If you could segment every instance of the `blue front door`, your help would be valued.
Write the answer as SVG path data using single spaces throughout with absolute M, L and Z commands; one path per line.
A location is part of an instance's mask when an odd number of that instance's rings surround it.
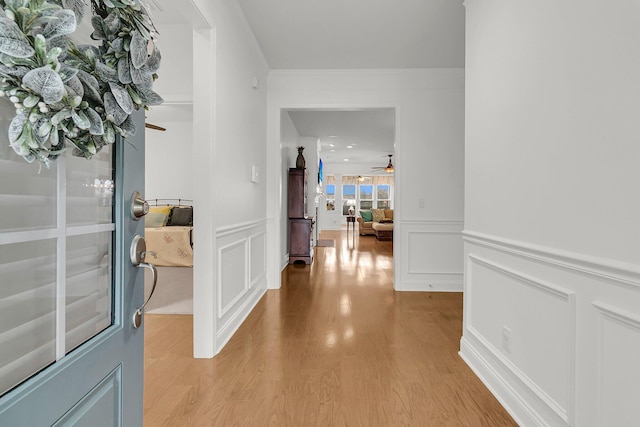
M 135 114 L 138 132 L 134 138 L 121 139 L 89 161 L 66 154 L 55 162 L 51 169 L 39 171 L 37 165 L 24 163 L 6 143 L 0 149 L 0 294 L 0 427 L 81 426 L 142 426 L 144 321 L 137 330 L 131 321 L 135 311 L 143 302 L 143 270 L 133 266 L 130 259 L 130 248 L 134 235 L 144 233 L 143 221 L 133 219 L 131 213 L 131 195 L 144 189 L 144 115 L 140 112 Z M 6 134 L 8 112 L 1 110 L 0 133 Z

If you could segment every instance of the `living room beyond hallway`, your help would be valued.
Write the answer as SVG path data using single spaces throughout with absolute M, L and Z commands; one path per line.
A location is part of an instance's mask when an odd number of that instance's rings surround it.
M 462 330 L 462 293 L 395 292 L 393 288 L 393 242 L 377 240 L 375 236 L 348 235 L 344 230 L 320 232 L 320 240 L 335 242 L 333 246 L 315 247 L 315 261 L 310 265 L 290 265 L 282 272 L 282 289 L 268 291 L 222 351 L 213 359 L 192 359 L 192 316 L 146 315 L 145 388 L 145 426 L 215 426 L 246 425 L 321 426 L 344 425 L 386 426 L 407 425 L 434 426 L 452 425 L 469 426 L 516 426 L 503 408 L 457 354 Z

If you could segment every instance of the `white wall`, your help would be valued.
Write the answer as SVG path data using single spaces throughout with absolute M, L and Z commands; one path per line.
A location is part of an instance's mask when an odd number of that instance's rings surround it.
M 635 2 L 531 0 L 527 1 L 467 0 L 465 263 L 465 317 L 461 354 L 522 425 L 581 426 L 637 425 L 639 418 L 640 348 L 640 202 L 637 196 L 640 179 L 640 119 L 640 56 L 634 54 L 640 44 L 640 10 Z
M 269 151 L 269 194 L 277 197 L 282 161 L 278 147 L 280 143 L 280 110 L 290 108 L 395 108 L 397 113 L 396 155 L 394 161 L 396 168 L 396 197 L 394 235 L 396 246 L 395 288 L 399 290 L 462 290 L 462 241 L 461 237 L 463 209 L 464 71 L 460 69 L 426 70 L 330 71 L 273 71 L 269 78 L 268 137 Z M 279 284 L 279 272 L 270 271 L 269 278 L 270 284 Z M 267 211 L 275 226 L 278 211 L 274 206 Z M 273 253 L 280 254 L 279 243 L 273 242 Z M 269 264 L 279 264 L 274 258 Z
M 194 140 L 193 169 L 196 176 L 194 224 L 197 231 L 194 244 L 194 343 L 196 357 L 210 357 L 217 353 L 233 334 L 266 290 L 267 249 L 266 204 L 266 76 L 270 70 L 237 3 L 220 0 L 212 1 L 197 0 L 196 4 L 202 16 L 214 28 L 194 33 Z M 258 169 L 258 182 L 251 182 L 251 165 Z M 255 78 L 259 84 L 254 88 Z
M 146 150 L 145 155 L 145 188 L 144 195 L 147 199 L 172 198 L 193 199 L 194 175 L 192 168 L 193 136 L 193 120 L 192 103 L 193 99 L 192 30 L 191 25 L 165 24 L 161 23 L 157 25 L 160 33 L 158 44 L 162 54 L 162 67 L 158 73 L 159 77 L 154 83 L 154 90 L 160 94 L 165 101 L 162 105 L 150 107 L 145 113 L 147 123 L 161 125 L 168 130 L 163 131 L 145 129 Z

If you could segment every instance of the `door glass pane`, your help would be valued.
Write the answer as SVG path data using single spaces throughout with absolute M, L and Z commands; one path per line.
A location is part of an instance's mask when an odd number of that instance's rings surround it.
M 15 107 L 5 98 L 0 98 L 0 152 L 0 202 L 1 212 L 0 231 L 12 231 L 51 228 L 56 226 L 56 168 L 55 164 L 49 169 L 39 166 L 38 162 L 29 164 L 10 147 L 6 136 L 9 124 L 15 114 Z
M 113 221 L 113 202 L 114 188 L 111 146 L 106 146 L 88 162 L 86 159 L 67 155 L 67 225 L 75 225 L 108 224 Z
M 89 339 L 112 324 L 112 276 L 111 261 L 113 257 L 112 232 L 100 233 L 69 237 L 67 241 L 66 292 L 66 351 L 68 352 Z
M 55 361 L 56 293 L 56 241 L 53 239 L 0 245 L 0 276 L 2 280 L 0 288 L 0 396 L 7 391 L 51 363 Z

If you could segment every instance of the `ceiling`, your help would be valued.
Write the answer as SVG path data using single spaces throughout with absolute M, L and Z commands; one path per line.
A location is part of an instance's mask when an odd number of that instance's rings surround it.
M 464 66 L 464 11 L 463 0 L 333 0 L 311 1 L 289 0 L 237 0 L 241 7 L 271 68 L 276 69 L 353 69 L 390 68 L 436 68 Z
M 311 1 L 289 0 L 237 0 L 271 69 L 392 69 L 464 67 L 464 11 L 463 0 L 404 0 L 400 2 L 387 0 L 333 0 Z M 291 110 L 289 114 L 300 136 L 320 138 L 322 145 L 322 158 L 326 163 L 343 162 L 345 158 L 354 163 L 384 166 L 388 159 L 387 154 L 394 153 L 395 125 L 395 112 L 391 108 L 353 111 L 333 111 Z M 160 46 L 176 37 L 170 32 L 180 29 L 185 20 L 176 0 L 145 0 L 160 33 Z M 167 58 L 163 53 L 163 67 L 170 67 L 183 61 Z M 169 77 L 174 74 L 165 68 L 163 75 Z M 161 95 L 169 90 L 164 86 Z
M 287 111 L 301 137 L 312 137 L 320 139 L 321 145 L 321 157 L 324 163 L 339 163 L 364 165 L 362 173 L 369 171 L 370 167 L 375 166 L 379 167 L 386 166 L 389 160 L 387 154 L 394 154 L 395 126 L 395 110 L 389 108 L 379 109 L 329 111 L 325 110 L 291 110 Z

